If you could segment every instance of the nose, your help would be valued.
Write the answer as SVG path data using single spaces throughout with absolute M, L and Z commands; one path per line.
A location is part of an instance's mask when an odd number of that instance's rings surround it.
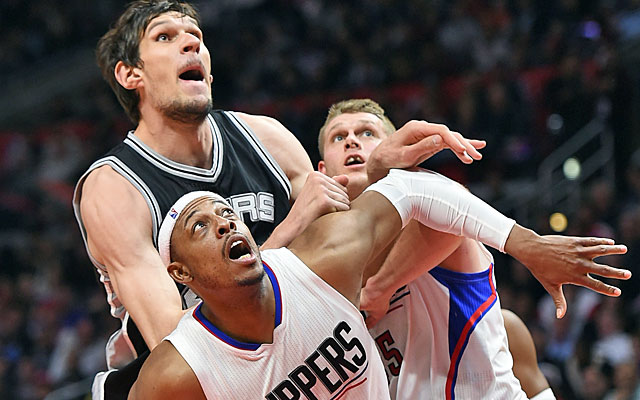
M 216 229 L 216 235 L 218 238 L 222 238 L 223 236 L 231 231 L 236 229 L 236 224 L 232 221 L 222 217 L 217 216 L 216 221 L 217 224 Z
M 352 149 L 359 149 L 361 146 L 358 139 L 356 135 L 352 133 L 351 133 L 345 138 L 344 142 L 345 150 Z
M 182 49 L 183 53 L 187 53 L 192 52 L 196 53 L 196 54 L 200 52 L 201 42 L 201 40 L 196 36 L 190 33 L 185 33 L 186 38 L 183 45 Z

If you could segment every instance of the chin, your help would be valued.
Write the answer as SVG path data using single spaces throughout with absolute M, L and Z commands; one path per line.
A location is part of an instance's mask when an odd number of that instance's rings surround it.
M 243 287 L 256 286 L 254 285 L 260 284 L 263 280 L 266 273 L 262 267 L 259 272 L 255 275 L 252 276 L 239 279 L 237 281 L 238 286 Z
M 169 118 L 176 121 L 188 123 L 203 121 L 213 108 L 211 97 L 207 99 L 203 99 L 183 101 L 175 100 L 170 104 L 162 108 L 165 115 Z

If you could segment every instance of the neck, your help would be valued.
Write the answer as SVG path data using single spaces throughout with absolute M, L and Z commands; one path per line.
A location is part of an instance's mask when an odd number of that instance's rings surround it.
M 211 290 L 211 296 L 202 295 L 203 303 L 201 310 L 205 318 L 227 335 L 239 341 L 249 343 L 273 343 L 273 331 L 275 327 L 275 312 L 276 308 L 274 291 L 269 278 L 265 275 L 261 283 L 249 288 L 235 288 L 228 291 L 217 289 Z
M 153 118 L 141 119 L 139 124 L 135 131 L 136 136 L 152 149 L 158 153 L 176 162 L 191 166 L 209 169 L 212 164 L 212 149 L 211 130 L 207 117 L 201 121 L 188 123 L 180 122 L 161 116 Z

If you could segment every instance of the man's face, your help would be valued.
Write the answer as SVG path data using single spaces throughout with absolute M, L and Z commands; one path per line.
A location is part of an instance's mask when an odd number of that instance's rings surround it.
M 371 153 L 383 139 L 387 137 L 382 120 L 375 115 L 363 112 L 341 114 L 331 120 L 325 129 L 324 160 L 320 161 L 318 167 L 319 171 L 329 176 L 348 175 L 349 179 L 348 191 L 351 199 L 357 197 L 366 187 L 367 183 L 366 162 Z
M 183 210 L 174 227 L 171 242 L 172 252 L 175 256 L 175 260 L 187 266 L 193 279 L 194 286 L 206 290 L 251 286 L 260 282 L 265 274 L 261 262 L 258 247 L 253 239 L 249 230 L 227 203 L 218 198 L 208 197 L 202 197 L 193 201 Z
M 142 108 L 149 106 L 174 119 L 187 122 L 204 118 L 210 109 L 212 101 L 211 92 L 211 69 L 210 54 L 203 41 L 202 34 L 195 20 L 175 12 L 170 12 L 159 16 L 151 20 L 142 37 L 139 48 L 141 63 L 142 86 L 139 90 Z

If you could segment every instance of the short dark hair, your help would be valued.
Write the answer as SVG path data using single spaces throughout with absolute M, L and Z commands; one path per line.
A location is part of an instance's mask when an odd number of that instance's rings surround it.
M 97 45 L 96 54 L 97 63 L 101 70 L 103 77 L 110 85 L 120 103 L 129 117 L 136 124 L 140 121 L 139 96 L 136 91 L 126 89 L 119 84 L 114 73 L 116 64 L 120 61 L 129 66 L 134 67 L 141 66 L 139 51 L 140 42 L 145 30 L 152 20 L 162 14 L 170 12 L 176 12 L 194 19 L 200 25 L 199 13 L 190 3 L 167 0 L 138 0 L 129 4 L 124 12 L 109 31 L 102 36 Z

